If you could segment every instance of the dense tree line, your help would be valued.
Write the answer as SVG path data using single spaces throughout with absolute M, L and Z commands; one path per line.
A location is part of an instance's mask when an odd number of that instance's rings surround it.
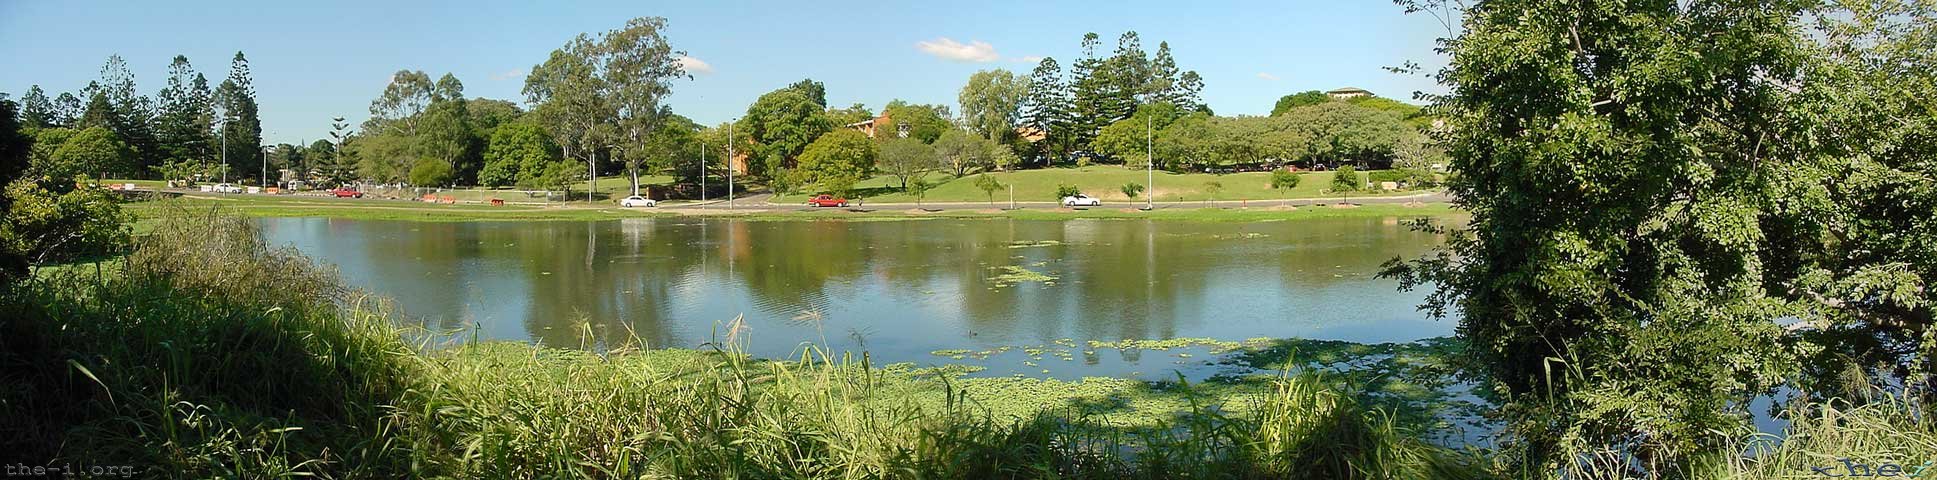
M 1202 78 L 1194 71 L 1180 70 L 1166 42 L 1160 42 L 1154 58 L 1145 54 L 1139 34 L 1133 31 L 1120 35 L 1115 51 L 1109 57 L 1098 57 L 1099 35 L 1087 33 L 1081 41 L 1081 56 L 1072 63 L 1067 74 L 1063 73 L 1061 64 L 1052 57 L 1044 57 L 1030 74 L 1026 91 L 1017 114 L 1023 125 L 1045 137 L 1030 144 L 1029 157 L 1037 165 L 1048 165 L 1074 156 L 1115 161 L 1123 160 L 1098 151 L 1092 144 L 1103 128 L 1130 117 L 1141 106 L 1151 104 L 1169 104 L 1182 113 L 1210 112 L 1201 100 Z
M 30 160 L 46 171 L 88 175 L 95 178 L 156 178 L 179 179 L 195 175 L 219 177 L 224 170 L 224 138 L 228 146 L 226 170 L 239 176 L 258 171 L 264 159 L 259 150 L 261 129 L 246 57 L 239 51 L 232 60 L 229 76 L 213 90 L 206 76 L 196 71 L 186 56 L 176 56 L 171 60 L 165 85 L 153 98 L 140 93 L 126 61 L 117 55 L 109 57 L 101 69 L 99 78 L 76 93 L 62 93 L 52 98 L 38 85 L 33 85 L 20 97 L 19 118 L 23 134 L 35 139 Z M 61 155 L 65 141 L 82 141 Z

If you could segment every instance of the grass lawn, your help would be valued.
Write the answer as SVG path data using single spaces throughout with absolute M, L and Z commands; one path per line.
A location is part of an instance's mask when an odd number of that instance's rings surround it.
M 193 196 L 161 201 L 128 203 L 125 207 L 137 216 L 136 229 L 142 231 L 177 206 L 193 208 L 219 206 L 245 215 L 261 217 L 319 217 L 373 220 L 440 221 L 528 221 L 551 220 L 602 220 L 654 215 L 651 211 L 615 208 L 565 208 L 515 205 L 497 206 L 469 204 L 450 205 L 369 199 L 341 200 L 325 198 L 251 195 L 238 195 L 223 197 L 209 197 Z
M 1156 201 L 1247 200 L 1328 197 L 1336 196 L 1327 191 L 1334 172 L 1309 172 L 1301 174 L 1302 179 L 1298 187 L 1285 191 L 1271 189 L 1268 171 L 1227 174 L 1176 173 L 1157 171 L 1154 175 Z M 1037 202 L 1060 200 L 1054 194 L 1059 184 L 1073 184 L 1083 192 L 1110 202 L 1133 201 L 1119 190 L 1127 183 L 1147 184 L 1146 172 L 1114 166 L 1089 166 L 1075 168 L 1051 168 L 992 173 L 1002 184 L 1014 186 L 1015 200 Z M 931 173 L 926 178 L 932 182 L 944 182 L 929 191 L 924 201 L 939 202 L 987 202 L 990 198 L 974 186 L 976 175 L 957 178 L 941 173 Z M 857 187 L 866 201 L 887 203 L 914 203 L 916 198 L 900 191 L 900 183 L 895 177 L 883 175 L 861 182 Z M 1207 191 L 1206 182 L 1219 182 L 1223 189 L 1213 195 Z M 804 199 L 807 195 L 776 197 L 775 202 L 789 202 Z M 1007 202 L 1009 191 L 1005 189 L 995 193 L 995 201 Z M 1356 196 L 1393 195 L 1368 193 L 1352 194 Z
M 108 184 L 124 184 L 133 183 L 138 187 L 144 189 L 156 189 L 163 188 L 166 182 L 162 180 L 140 180 L 118 179 L 107 179 L 98 182 L 105 185 Z
M 1148 212 L 1129 208 L 1106 208 L 1079 210 L 1042 208 L 1013 210 L 979 209 L 957 209 L 929 212 L 912 209 L 883 209 L 875 210 L 821 209 L 801 211 L 738 211 L 714 210 L 681 213 L 762 220 L 839 220 L 854 221 L 909 220 L 952 218 L 979 219 L 1065 220 L 1076 219 L 1144 219 L 1168 221 L 1253 222 L 1332 218 L 1402 217 L 1408 218 L 1425 217 L 1455 218 L 1464 223 L 1466 213 L 1446 203 L 1410 204 L 1370 204 L 1347 207 L 1327 206 L 1307 206 L 1289 209 L 1274 207 L 1230 208 L 1166 208 Z

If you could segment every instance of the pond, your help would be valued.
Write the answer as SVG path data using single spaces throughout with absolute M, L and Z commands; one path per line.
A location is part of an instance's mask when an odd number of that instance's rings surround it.
M 834 352 L 866 352 L 872 362 L 981 363 L 989 375 L 1173 377 L 1182 372 L 1199 378 L 1218 343 L 1265 337 L 1348 341 L 1363 343 L 1405 342 L 1451 335 L 1455 321 L 1430 319 L 1416 308 L 1425 292 L 1399 292 L 1395 281 L 1374 277 L 1382 261 L 1425 253 L 1443 239 L 1410 229 L 1402 217 L 1349 218 L 1240 223 L 1126 220 L 929 219 L 888 221 L 805 221 L 652 216 L 614 221 L 429 223 L 305 218 L 265 218 L 265 234 L 271 243 L 293 245 L 316 260 L 335 265 L 352 286 L 393 300 L 398 313 L 435 331 L 462 331 L 465 338 L 538 342 L 549 346 L 598 348 L 617 338 L 636 338 L 654 347 L 701 347 L 723 343 L 739 318 L 732 342 L 758 357 L 797 358 L 810 345 Z M 1121 346 L 1121 340 L 1198 340 L 1138 343 L 1149 348 Z

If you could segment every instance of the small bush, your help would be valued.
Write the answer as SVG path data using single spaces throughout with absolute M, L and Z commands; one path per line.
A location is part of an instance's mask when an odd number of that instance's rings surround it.
M 1072 185 L 1064 184 L 1060 184 L 1056 187 L 1054 195 L 1056 200 L 1060 201 L 1063 198 L 1080 194 L 1082 193 L 1080 189 Z
M 1290 190 L 1296 188 L 1302 180 L 1302 176 L 1295 172 L 1283 169 L 1275 169 L 1271 175 L 1270 180 L 1270 185 L 1272 189 L 1281 190 Z
M 1350 192 L 1359 190 L 1364 186 L 1360 176 L 1352 166 L 1346 165 L 1338 167 L 1334 172 L 1334 175 L 1330 184 L 1330 189 L 1335 192 Z
M 408 174 L 409 179 L 412 184 L 418 186 L 446 186 L 452 181 L 454 173 L 451 166 L 445 162 L 433 159 L 424 159 L 419 161 L 411 169 Z
M 1145 186 L 1139 183 L 1132 182 L 1124 185 L 1119 189 L 1127 198 L 1134 199 L 1145 190 Z

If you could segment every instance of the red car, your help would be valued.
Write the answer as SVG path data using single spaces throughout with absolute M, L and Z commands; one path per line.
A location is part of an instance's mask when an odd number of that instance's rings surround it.
M 818 207 L 847 207 L 848 203 L 846 199 L 830 195 L 819 195 L 807 201 L 807 205 Z
M 355 189 L 347 187 L 338 187 L 330 192 L 337 198 L 363 198 L 363 193 Z

